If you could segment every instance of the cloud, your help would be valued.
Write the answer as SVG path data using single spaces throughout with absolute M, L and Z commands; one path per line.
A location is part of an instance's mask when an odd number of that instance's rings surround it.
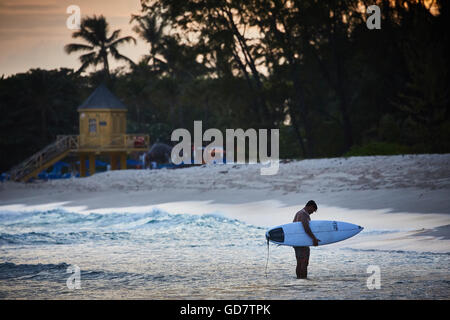
M 0 10 L 3 11 L 48 11 L 52 9 L 57 9 L 60 7 L 59 6 L 51 4 L 46 5 L 34 4 L 27 3 L 21 4 L 13 3 L 15 4 L 4 3 L 0 3 Z
M 31 31 L 36 28 L 65 28 L 65 22 L 67 18 L 67 15 L 61 14 L 53 14 L 49 13 L 36 15 L 32 14 L 18 14 L 12 15 L 0 13 L 0 28 L 3 30 L 29 30 Z
M 60 3 L 53 1 L 46 3 L 33 3 L 28 0 L 23 2 L 19 0 L 14 1 L 0 1 L 0 13 L 7 14 L 11 14 L 13 15 L 19 13 L 32 13 L 37 14 L 41 13 L 56 12 L 61 11 L 65 8 Z
M 65 44 L 78 41 L 71 38 L 72 30 L 67 29 L 66 21 L 69 16 L 66 11 L 68 6 L 74 4 L 80 6 L 82 17 L 103 14 L 106 18 L 110 25 L 110 31 L 118 29 L 122 30 L 121 36 L 131 35 L 136 36 L 131 30 L 130 20 L 131 14 L 139 13 L 140 5 L 139 0 L 116 1 L 106 0 L 41 0 L 37 1 L 29 0 L 0 0 L 0 52 L 0 74 L 4 73 L 8 74 L 25 71 L 32 67 L 50 68 L 67 67 L 79 68 L 78 55 L 68 55 L 62 50 Z M 121 49 L 124 55 L 136 60 L 148 50 L 143 42 L 136 45 L 124 45 Z

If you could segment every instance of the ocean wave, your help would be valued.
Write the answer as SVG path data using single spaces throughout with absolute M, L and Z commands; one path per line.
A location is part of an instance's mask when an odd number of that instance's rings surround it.
M 14 234 L 0 233 L 0 245 L 13 245 L 17 244 L 24 245 L 31 244 L 29 245 L 50 244 L 71 244 L 75 242 L 79 243 L 82 242 L 97 240 L 124 240 L 130 238 L 130 234 L 126 232 L 102 232 L 104 233 L 96 232 L 82 231 L 80 232 L 69 232 L 65 233 L 51 232 L 29 232 L 21 234 Z
M 380 230 L 364 230 L 359 234 L 362 236 L 375 235 L 379 235 L 395 233 L 401 232 L 401 230 L 389 229 L 384 229 Z
M 392 250 L 386 249 L 363 249 L 347 247 L 343 247 L 339 249 L 342 250 L 346 250 L 356 252 L 372 252 L 389 253 L 408 254 L 412 254 L 422 256 L 430 255 L 441 256 L 450 256 L 450 252 L 428 252 L 408 250 L 400 250 L 390 249 Z
M 40 275 L 42 277 L 47 277 L 52 274 L 64 274 L 66 277 L 66 270 L 70 265 L 65 263 L 55 264 L 16 264 L 9 262 L 0 263 L 0 280 L 14 279 L 21 278 L 35 278 Z
M 241 221 L 236 219 L 230 219 L 219 214 L 213 213 L 208 213 L 200 215 L 182 214 L 172 214 L 156 209 L 152 211 L 144 213 L 107 213 L 99 214 L 94 212 L 87 214 L 74 213 L 59 209 L 53 209 L 55 210 L 30 212 L 0 212 L 0 227 L 29 227 L 50 226 L 54 227 L 68 225 L 74 225 L 98 227 L 136 228 L 143 225 L 159 223 L 174 224 L 182 224 L 186 223 L 204 225 L 220 223 L 239 224 L 245 224 Z
M 151 241 L 155 239 L 175 240 L 197 240 L 202 239 L 217 240 L 262 237 L 264 228 L 251 225 L 236 219 L 231 219 L 216 213 L 209 213 L 200 215 L 182 214 L 173 214 L 158 210 L 142 213 L 114 213 L 100 214 L 96 213 L 80 214 L 57 209 L 41 212 L 12 214 L 7 212 L 0 212 L 0 246 L 11 245 L 67 244 L 91 241 Z
M 54 281 L 65 282 L 72 272 L 71 265 L 66 263 L 52 264 L 17 264 L 9 262 L 0 263 L 0 280 L 19 280 Z M 171 274 L 160 274 L 138 273 L 120 271 L 98 270 L 86 270 L 80 269 L 80 278 L 82 281 L 91 280 L 103 280 L 115 282 L 117 284 L 126 284 L 131 283 L 135 285 L 140 283 L 144 284 L 151 281 L 163 282 L 172 281 L 170 282 L 181 281 L 185 278 L 181 275 Z

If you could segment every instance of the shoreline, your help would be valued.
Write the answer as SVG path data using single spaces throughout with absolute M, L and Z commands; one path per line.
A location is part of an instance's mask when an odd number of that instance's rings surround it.
M 15 212 L 59 209 L 79 213 L 147 212 L 156 209 L 174 213 L 199 214 L 216 213 L 251 224 L 267 227 L 291 222 L 293 216 L 308 200 L 313 199 L 318 203 L 319 210 L 311 219 L 345 221 L 364 226 L 365 232 L 386 231 L 375 235 L 367 234 L 364 242 L 359 236 L 334 245 L 338 247 L 351 246 L 357 248 L 376 247 L 400 249 L 405 248 L 441 252 L 450 252 L 450 169 L 450 154 L 444 155 L 431 155 L 339 158 L 298 161 L 280 164 L 279 174 L 274 176 L 262 176 L 258 174 L 261 165 L 223 165 L 194 167 L 175 170 L 131 170 L 102 172 L 88 178 L 44 181 L 29 183 L 3 182 L 0 186 L 0 211 L 11 211 Z

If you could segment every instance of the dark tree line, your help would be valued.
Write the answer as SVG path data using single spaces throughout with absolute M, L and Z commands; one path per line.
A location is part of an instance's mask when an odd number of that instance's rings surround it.
M 449 2 L 442 0 L 431 1 L 291 0 L 170 0 L 142 1 L 142 11 L 130 18 L 136 40 L 148 43 L 148 53 L 139 61 L 134 62 L 119 53 L 119 46 L 135 40 L 129 36 L 120 38 L 118 29 L 110 33 L 103 17 L 86 18 L 83 25 L 88 29 L 77 32 L 77 38 L 86 39 L 86 44 L 67 44 L 67 52 L 81 51 L 79 70 L 34 70 L 0 79 L 0 146 L 1 154 L 0 171 L 4 171 L 52 141 L 57 134 L 74 134 L 78 132 L 78 115 L 75 109 L 99 83 L 106 82 L 110 88 L 128 107 L 128 132 L 149 133 L 151 140 L 170 143 L 170 133 L 178 127 L 192 129 L 194 120 L 203 120 L 203 128 L 280 128 L 280 156 L 284 158 L 304 158 L 367 154 L 440 153 L 450 152 L 449 85 Z M 368 15 L 364 8 L 375 3 L 381 8 L 381 29 L 369 30 L 366 25 Z M 127 67 L 109 71 L 108 57 L 126 61 Z M 103 70 L 85 74 L 80 74 L 88 65 L 103 65 Z

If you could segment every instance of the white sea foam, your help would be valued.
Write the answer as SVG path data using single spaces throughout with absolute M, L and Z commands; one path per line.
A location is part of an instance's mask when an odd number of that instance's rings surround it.
M 87 280 L 83 283 L 84 293 L 57 289 L 52 293 L 44 289 L 39 297 L 100 298 L 232 298 L 276 298 L 298 299 L 299 289 L 304 289 L 302 298 L 430 298 L 449 299 L 450 207 L 450 154 L 382 157 L 365 157 L 307 160 L 281 163 L 278 175 L 261 177 L 259 164 L 214 165 L 172 170 L 131 170 L 100 173 L 88 178 L 50 181 L 25 184 L 9 182 L 0 184 L 0 220 L 1 242 L 0 277 L 11 277 L 2 281 L 1 297 L 25 298 L 39 291 L 39 285 L 52 287 L 61 282 L 56 273 L 73 264 L 79 265 Z M 291 222 L 295 213 L 310 199 L 315 199 L 320 208 L 311 219 L 346 221 L 363 226 L 365 230 L 353 238 L 337 243 L 312 249 L 310 266 L 312 282 L 298 282 L 295 278 L 295 261 L 292 248 L 271 246 L 268 278 L 263 277 L 266 254 L 264 234 L 267 227 Z M 382 272 L 382 291 L 370 291 L 365 287 L 367 265 L 380 265 Z M 15 285 L 15 274 L 23 278 L 33 293 Z M 31 270 L 41 270 L 43 266 L 49 266 L 49 278 L 32 274 Z M 275 284 L 285 283 L 279 290 L 273 289 Z M 36 276 L 41 282 L 33 281 Z
M 388 234 L 378 234 L 379 242 L 371 239 L 370 244 L 376 246 L 392 246 L 392 240 L 400 247 L 450 252 L 449 236 L 436 242 L 432 234 L 426 238 L 414 236 L 414 231 L 430 230 L 450 224 L 450 154 L 438 155 L 415 155 L 338 158 L 295 161 L 280 164 L 279 174 L 272 176 L 259 176 L 259 164 L 208 165 L 176 170 L 133 170 L 104 172 L 82 179 L 56 180 L 26 184 L 8 182 L 0 184 L 0 210 L 15 211 L 43 211 L 61 208 L 68 211 L 86 214 L 93 212 L 106 214 L 116 212 L 141 213 L 159 209 L 172 213 L 200 214 L 213 212 L 263 227 L 290 222 L 295 212 L 302 207 L 307 200 L 314 199 L 319 205 L 319 212 L 311 217 L 315 219 L 347 221 L 364 226 L 366 230 L 388 231 Z

